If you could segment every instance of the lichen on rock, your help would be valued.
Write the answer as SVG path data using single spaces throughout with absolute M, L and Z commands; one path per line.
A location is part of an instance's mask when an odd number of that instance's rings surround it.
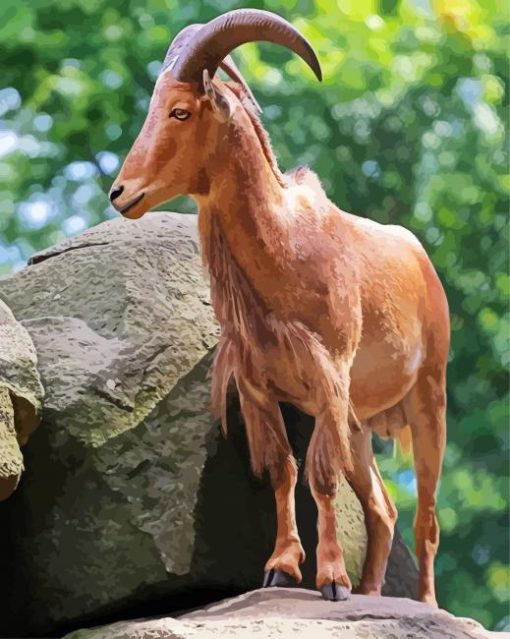
M 23 457 L 20 447 L 26 443 L 38 424 L 43 390 L 36 366 L 37 362 L 36 352 L 28 332 L 15 318 L 9 307 L 0 298 L 0 502 L 10 496 L 17 486 L 23 470 Z
M 260 482 L 251 473 L 245 432 L 235 391 L 230 398 L 228 439 L 224 438 L 210 412 L 209 369 L 218 334 L 199 252 L 196 216 L 171 213 L 152 213 L 136 221 L 116 218 L 33 257 L 29 266 L 0 282 L 0 298 L 5 299 L 36 345 L 38 366 L 46 393 L 41 424 L 24 449 L 26 470 L 17 492 L 0 505 L 0 545 L 10 551 L 0 556 L 0 599 L 8 611 L 0 616 L 0 635 L 54 634 L 109 618 L 176 610 L 258 587 L 265 562 L 273 550 L 276 529 L 274 495 L 267 477 Z M 346 482 L 342 482 L 338 498 L 338 518 L 348 571 L 354 583 L 359 580 L 365 554 L 366 534 L 361 506 Z M 297 521 L 308 559 L 303 568 L 304 584 L 314 588 L 314 560 L 317 541 L 315 503 L 301 477 L 296 490 Z M 397 534 L 387 575 L 390 594 L 413 596 L 416 577 L 415 563 Z M 313 420 L 287 405 L 281 408 L 302 472 L 307 440 L 313 429 Z
M 0 387 L 0 502 L 10 496 L 17 486 L 23 469 L 23 458 L 16 435 L 14 424 L 14 410 L 9 390 L 4 387 Z

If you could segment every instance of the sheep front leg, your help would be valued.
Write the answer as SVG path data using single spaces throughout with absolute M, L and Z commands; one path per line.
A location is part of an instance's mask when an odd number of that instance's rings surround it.
M 347 452 L 347 459 L 340 459 L 347 443 L 344 434 L 347 428 L 347 406 L 343 414 L 327 410 L 316 417 L 316 422 L 307 457 L 307 473 L 312 494 L 318 508 L 318 536 L 316 585 L 325 600 L 339 601 L 348 599 L 352 588 L 351 582 L 347 574 L 342 549 L 338 541 L 335 508 L 338 486 L 338 479 L 343 463 L 349 466 L 350 458 Z M 338 422 L 345 418 L 345 423 Z
M 270 474 L 275 495 L 277 518 L 277 533 L 274 551 L 266 564 L 263 585 L 265 587 L 289 585 L 288 575 L 298 584 L 303 580 L 299 566 L 305 559 L 305 553 L 301 544 L 296 524 L 294 494 L 297 477 L 296 462 L 290 454 L 286 459 L 279 462 L 280 467 Z
M 264 467 L 268 469 L 275 496 L 277 519 L 277 531 L 275 548 L 265 567 L 263 587 L 284 586 L 294 581 L 300 584 L 302 577 L 299 566 L 305 559 L 305 554 L 299 538 L 296 522 L 294 492 L 297 479 L 297 469 L 286 434 L 285 427 L 277 401 L 271 401 L 262 407 L 244 394 L 240 393 L 241 408 L 245 423 L 253 471 L 256 475 L 260 475 Z

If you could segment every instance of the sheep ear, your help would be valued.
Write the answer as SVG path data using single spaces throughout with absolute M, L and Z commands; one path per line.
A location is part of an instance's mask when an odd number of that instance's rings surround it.
M 207 69 L 203 69 L 203 85 L 205 93 L 209 99 L 216 118 L 221 122 L 226 122 L 231 116 L 231 106 L 227 97 L 213 85 Z

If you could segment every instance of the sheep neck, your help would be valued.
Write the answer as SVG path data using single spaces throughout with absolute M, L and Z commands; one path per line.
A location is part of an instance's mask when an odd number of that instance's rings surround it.
M 259 139 L 255 128 L 246 120 L 238 127 L 232 126 L 230 130 L 231 144 L 226 148 L 235 149 L 234 153 L 227 153 L 215 163 L 216 170 L 211 175 L 211 187 L 207 196 L 199 200 L 199 223 L 204 261 L 208 265 L 212 279 L 234 278 L 239 285 L 239 278 L 243 279 L 243 290 L 251 289 L 251 296 L 257 296 L 260 306 L 270 307 L 276 282 L 281 282 L 285 275 L 285 247 L 288 243 L 289 226 L 284 189 Z M 239 289 L 228 287 L 225 282 L 223 295 L 232 296 L 239 293 Z

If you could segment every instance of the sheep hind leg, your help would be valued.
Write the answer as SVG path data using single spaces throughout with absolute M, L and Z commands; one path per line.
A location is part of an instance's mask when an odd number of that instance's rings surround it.
M 305 559 L 305 553 L 301 544 L 296 524 L 294 492 L 297 480 L 297 469 L 288 440 L 282 416 L 277 401 L 269 402 L 263 408 L 240 392 L 241 407 L 246 429 L 253 469 L 256 475 L 260 475 L 264 466 L 268 468 L 275 496 L 277 520 L 277 533 L 274 551 L 265 566 L 263 587 L 284 586 L 302 582 L 302 576 L 299 566 Z
M 405 408 L 412 432 L 413 451 L 417 483 L 418 505 L 414 526 L 417 558 L 419 566 L 419 581 L 418 596 L 421 601 L 437 606 L 434 579 L 434 561 L 439 543 L 439 527 L 436 515 L 436 492 L 440 476 L 446 441 L 446 397 L 444 369 L 436 370 L 432 369 L 422 371 L 418 380 L 406 398 Z
M 372 433 L 365 424 L 361 431 L 351 434 L 351 446 L 353 457 L 353 470 L 347 474 L 347 478 L 362 506 L 364 511 L 368 539 L 367 544 L 367 552 L 359 586 L 355 589 L 355 593 L 380 596 L 392 543 L 397 513 L 395 506 L 387 492 L 377 467 L 372 448 Z

